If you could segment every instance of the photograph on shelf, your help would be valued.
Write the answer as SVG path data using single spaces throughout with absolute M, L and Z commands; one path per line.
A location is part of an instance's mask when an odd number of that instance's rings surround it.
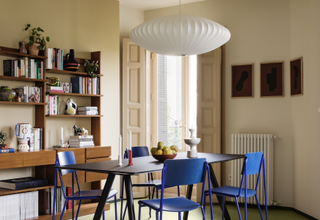
M 71 89 L 70 91 L 70 83 L 68 82 L 60 82 L 60 87 L 62 87 L 65 94 L 66 93 L 70 93 Z
M 279 61 L 279 62 L 260 63 L 260 96 L 262 97 L 275 96 L 284 96 L 283 93 L 283 61 Z
M 302 61 L 302 57 L 299 58 L 295 59 L 294 59 L 290 61 L 290 84 L 291 96 L 298 95 L 302 95 L 303 93 L 303 74 Z
M 243 64 L 241 65 L 232 65 L 232 72 L 231 70 L 232 76 L 232 80 L 231 78 L 232 84 L 232 97 L 253 97 L 253 64 Z

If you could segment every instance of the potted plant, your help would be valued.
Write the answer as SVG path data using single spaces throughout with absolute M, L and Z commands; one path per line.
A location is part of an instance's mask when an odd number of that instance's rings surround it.
M 90 61 L 86 59 L 85 61 L 84 68 L 85 66 L 85 71 L 89 74 L 91 78 L 99 77 L 99 74 L 95 73 L 99 67 L 98 62 L 99 61 L 92 61 L 90 64 Z
M 7 143 L 6 145 L 5 142 L 7 139 L 8 138 L 7 133 L 6 133 L 2 131 L 0 131 L 0 149 L 7 149 L 8 147 Z
M 29 43 L 28 42 L 29 48 L 29 53 L 33 55 L 38 55 L 39 51 L 40 50 L 44 50 L 46 47 L 46 42 L 48 42 L 50 41 L 50 37 L 47 36 L 46 38 L 42 36 L 41 35 L 41 31 L 43 34 L 44 30 L 42 28 L 38 27 L 36 28 L 30 29 Z M 27 24 L 25 28 L 25 31 L 29 30 L 29 28 L 32 26 L 29 24 Z

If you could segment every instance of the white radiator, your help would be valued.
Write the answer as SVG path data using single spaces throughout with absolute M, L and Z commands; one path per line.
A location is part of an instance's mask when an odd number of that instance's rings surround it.
M 273 160 L 274 138 L 278 138 L 271 134 L 232 134 L 231 137 L 232 154 L 245 154 L 251 152 L 256 152 L 263 151 L 265 156 L 267 192 L 267 205 L 269 206 L 273 204 Z M 243 159 L 239 160 L 233 160 L 231 168 L 231 185 L 240 187 L 241 176 L 241 172 L 243 164 Z M 257 195 L 260 205 L 265 205 L 265 198 L 263 182 L 263 171 L 261 175 L 257 192 Z M 257 174 L 249 176 L 247 183 L 248 189 L 255 189 L 256 184 Z M 254 196 L 247 199 L 247 204 L 257 204 Z M 244 203 L 244 198 L 239 198 L 237 202 Z

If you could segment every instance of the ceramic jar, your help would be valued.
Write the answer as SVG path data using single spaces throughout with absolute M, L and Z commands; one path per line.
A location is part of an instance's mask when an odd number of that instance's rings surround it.
M 65 65 L 64 69 L 67 70 L 72 71 L 76 71 L 78 70 L 80 66 L 79 62 L 75 59 L 74 49 L 70 49 L 70 52 L 66 54 L 65 59 Z
M 9 86 L 1 86 L 0 91 L 0 101 L 10 101 L 14 98 L 16 93 L 9 88 L 7 87 Z

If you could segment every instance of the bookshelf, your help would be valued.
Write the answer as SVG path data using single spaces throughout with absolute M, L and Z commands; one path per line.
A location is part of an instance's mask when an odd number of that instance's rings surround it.
M 57 152 L 67 150 L 71 150 L 75 152 L 77 163 L 82 163 L 107 160 L 111 159 L 111 146 L 101 146 L 101 116 L 101 99 L 102 95 L 70 93 L 66 93 L 46 92 L 46 81 L 47 73 L 51 75 L 61 75 L 65 77 L 77 76 L 86 77 L 89 75 L 84 72 L 75 72 L 71 71 L 50 69 L 51 70 L 45 70 L 47 57 L 45 54 L 37 56 L 26 54 L 20 54 L 19 49 L 4 47 L 0 46 L 0 56 L 13 57 L 13 59 L 28 57 L 43 61 L 43 79 L 36 79 L 17 77 L 3 76 L 3 70 L 1 70 L 0 81 L 22 82 L 26 82 L 35 86 L 42 88 L 41 96 L 42 98 L 40 103 L 4 101 L 0 101 L 0 105 L 7 105 L 11 108 L 17 108 L 20 106 L 25 106 L 29 108 L 34 108 L 34 122 L 32 126 L 43 127 L 43 138 L 44 148 L 38 151 L 28 152 L 20 152 L 0 154 L 0 158 L 1 164 L 0 169 L 4 169 L 28 167 L 34 167 L 35 177 L 48 179 L 49 186 L 20 190 L 12 190 L 0 189 L 0 196 L 27 192 L 36 190 L 39 191 L 39 215 L 38 219 L 52 219 L 52 216 L 46 214 L 46 189 L 53 187 L 54 179 L 54 171 L 53 167 Z M 92 148 L 81 148 L 53 149 L 52 146 L 46 146 L 47 141 L 48 129 L 47 124 L 48 120 L 63 120 L 66 118 L 73 118 L 77 120 L 84 118 L 91 121 L 91 134 L 93 134 L 95 146 Z M 52 95 L 68 97 L 78 97 L 87 99 L 91 102 L 91 106 L 98 106 L 99 115 L 46 115 L 46 95 Z M 107 175 L 103 174 L 87 172 L 82 172 L 82 182 L 91 183 L 91 189 L 100 189 L 101 185 L 100 180 L 106 179 Z M 97 205 L 96 201 L 89 202 L 84 204 L 81 207 L 80 215 L 86 215 L 94 212 Z M 98 60 L 100 65 L 101 53 L 99 52 L 91 52 L 91 60 Z M 81 58 L 76 58 L 80 65 L 84 64 L 85 59 Z M 71 211 L 67 211 L 64 216 L 71 219 Z M 109 210 L 109 205 L 106 203 L 105 210 Z M 98 68 L 98 75 L 103 76 Z M 60 218 L 59 213 L 57 213 L 56 218 Z M 101 91 L 101 86 L 99 82 L 99 91 Z M 64 184 L 68 185 L 68 181 Z

